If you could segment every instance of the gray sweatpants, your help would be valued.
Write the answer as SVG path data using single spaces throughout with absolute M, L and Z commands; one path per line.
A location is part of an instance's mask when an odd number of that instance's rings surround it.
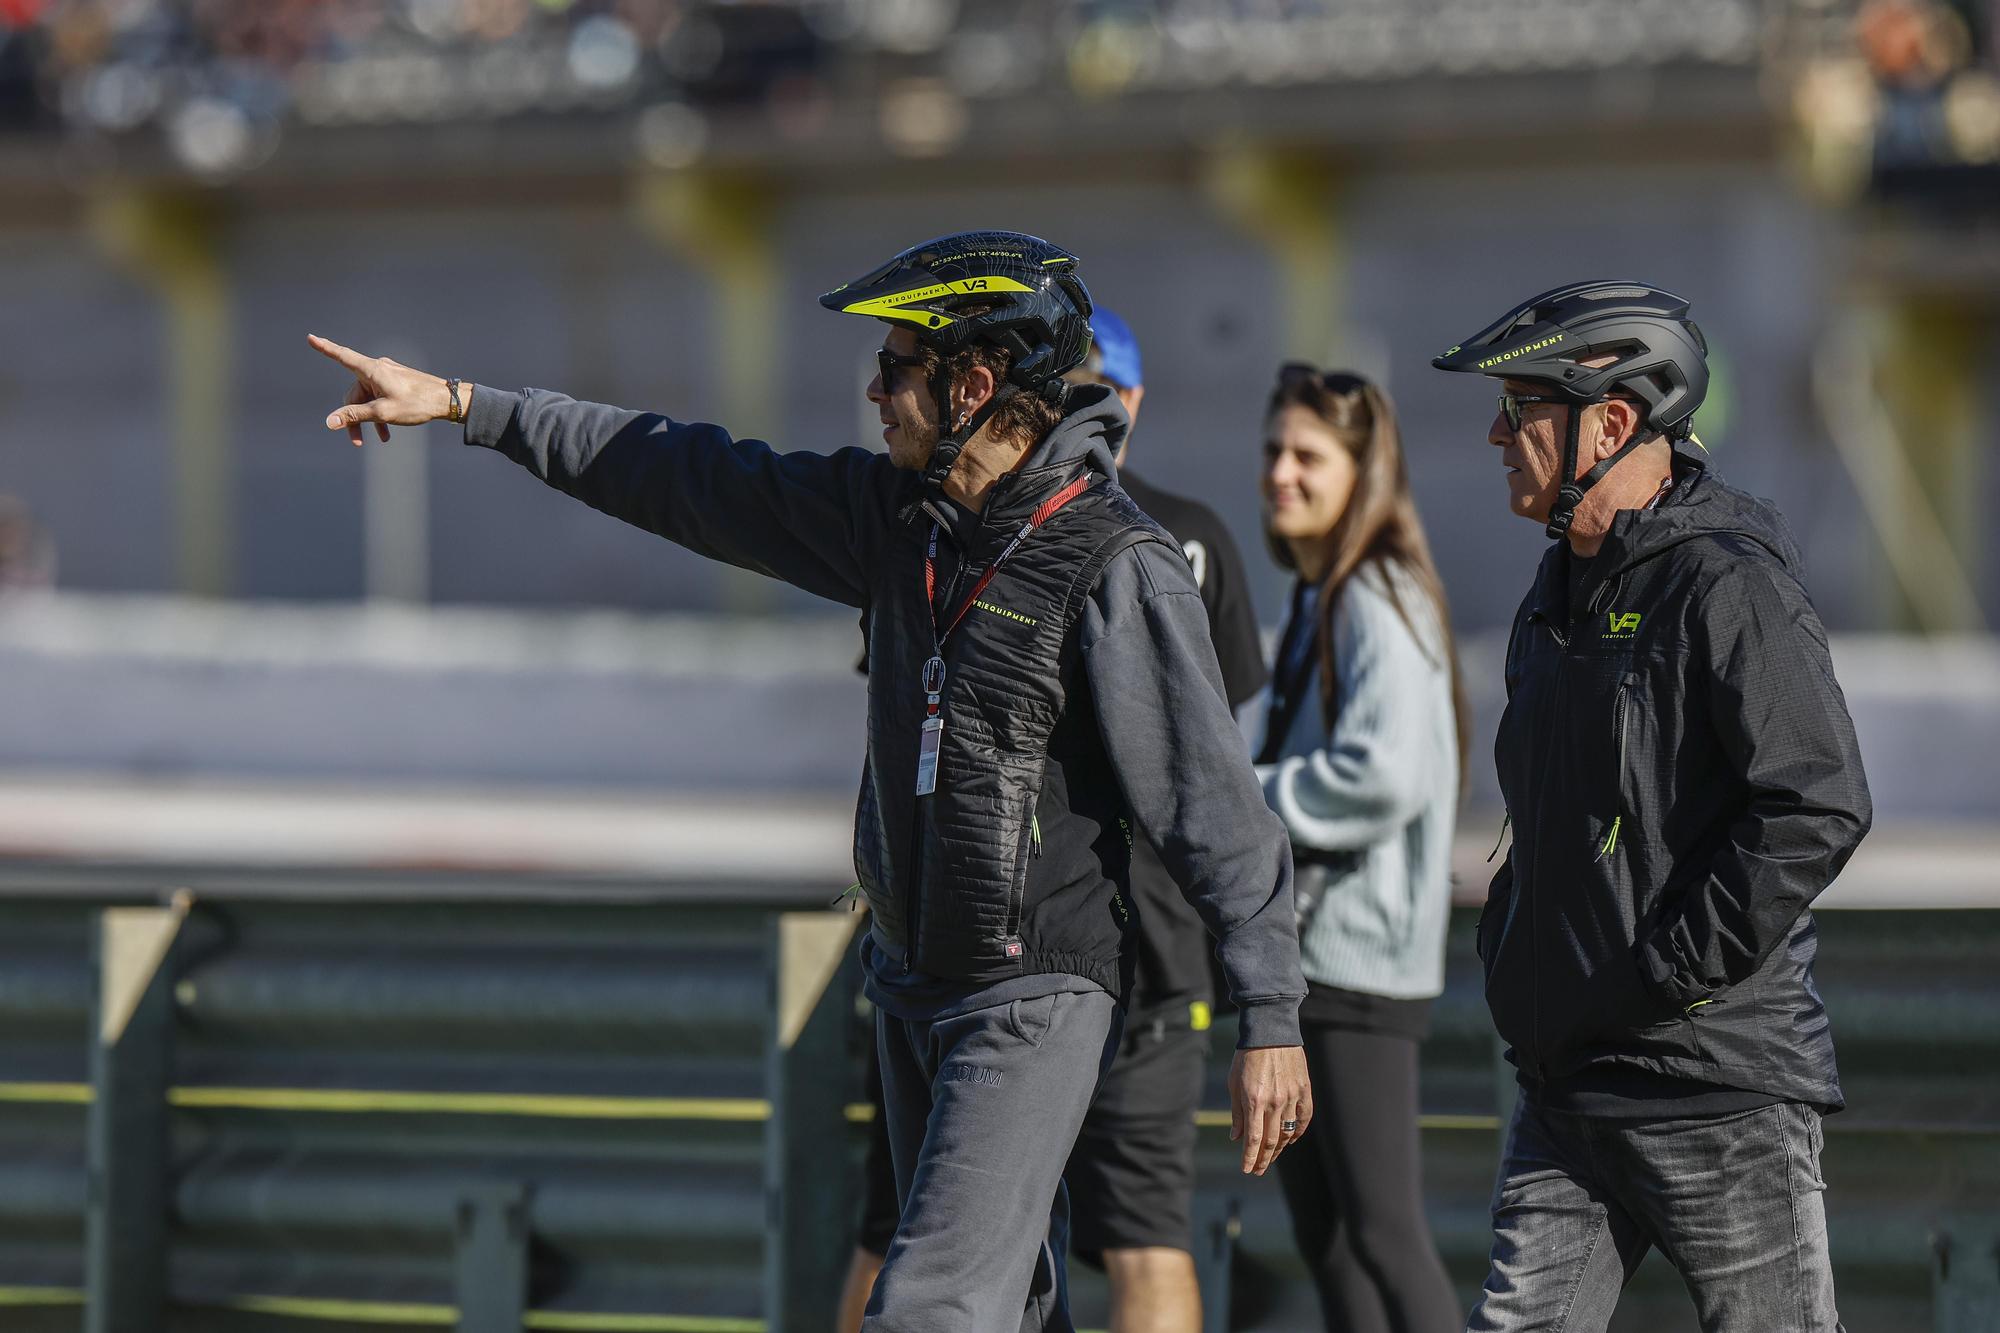
M 1491 1269 L 1467 1333 L 1600 1333 L 1608 1324 L 1622 1288 L 1650 1247 L 1658 1246 L 1686 1281 L 1703 1333 L 1839 1333 L 1822 1195 L 1820 1115 L 1806 1106 L 1786 1102 L 1722 1117 L 1644 1121 L 1581 1116 L 1539 1108 L 1525 1095 L 1518 1104 L 1495 1193 Z
M 1013 1000 L 934 1021 L 911 1021 L 878 1011 L 877 1033 L 888 1133 L 903 1215 L 868 1304 L 863 1333 L 1074 1333 L 1066 1302 L 1067 1198 L 1061 1174 L 1100 1077 L 1116 1052 L 1121 1012 L 1109 993 L 1092 991 Z

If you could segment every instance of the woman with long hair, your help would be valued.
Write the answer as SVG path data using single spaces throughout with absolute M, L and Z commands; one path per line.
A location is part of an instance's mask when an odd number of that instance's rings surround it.
M 1303 964 L 1310 991 L 1300 1013 L 1316 1107 L 1315 1120 L 1278 1166 L 1297 1242 L 1317 1285 L 1328 1329 L 1349 1333 L 1450 1333 L 1465 1320 L 1422 1212 L 1416 1055 L 1443 980 L 1443 942 L 1449 907 L 1449 860 L 1467 736 L 1467 714 L 1444 593 L 1412 497 L 1393 408 L 1381 389 L 1358 375 L 1293 364 L 1282 368 L 1266 411 L 1261 490 L 1266 541 L 1277 564 L 1296 573 L 1289 620 L 1280 642 L 1258 768 L 1268 802 L 1288 827 L 1294 851 Z

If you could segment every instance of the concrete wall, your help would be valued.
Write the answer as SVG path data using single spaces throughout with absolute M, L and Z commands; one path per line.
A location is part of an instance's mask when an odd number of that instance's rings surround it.
M 234 373 L 235 591 L 258 598 L 348 599 L 364 593 L 364 467 L 427 489 L 429 596 L 443 603 L 790 611 L 811 605 L 789 590 L 764 590 L 545 491 L 498 459 L 453 448 L 448 427 L 408 433 L 392 450 L 426 449 L 426 461 L 365 461 L 317 424 L 345 387 L 302 343 L 308 329 L 423 366 L 507 387 L 532 384 L 702 419 L 722 409 L 715 284 L 649 239 L 622 205 L 603 201 L 390 211 L 364 199 L 343 210 L 267 208 L 238 215 L 225 233 L 238 345 Z M 1352 176 L 1327 243 L 1344 257 L 1341 347 L 1316 350 L 1385 376 L 1404 414 L 1412 470 L 1464 631 L 1488 630 L 1507 621 L 1543 544 L 1536 531 L 1504 514 L 1499 470 L 1482 438 L 1491 410 L 1488 385 L 1439 378 L 1426 359 L 1521 297 L 1575 275 L 1635 275 L 1689 293 L 1717 351 L 1723 382 L 1704 418 L 1719 467 L 1784 506 L 1805 546 L 1815 595 L 1835 628 L 1870 628 L 1877 556 L 1862 531 L 1846 477 L 1816 439 L 1805 362 L 1834 292 L 1822 224 L 1762 166 L 1617 171 L 1458 167 Z M 1227 518 L 1258 571 L 1255 593 L 1267 621 L 1280 614 L 1283 579 L 1259 555 L 1255 477 L 1262 400 L 1282 347 L 1283 274 L 1190 178 L 1133 172 L 1043 186 L 812 189 L 781 200 L 774 225 L 778 301 L 769 392 L 780 445 L 825 449 L 869 440 L 860 393 L 876 328 L 822 312 L 813 298 L 910 240 L 976 224 L 1041 231 L 1081 252 L 1095 293 L 1130 318 L 1145 345 L 1150 392 L 1132 460 L 1157 483 L 1203 496 Z M 57 532 L 64 586 L 93 591 L 152 591 L 172 586 L 169 479 L 159 303 L 149 290 L 96 256 L 79 231 L 8 229 L 0 254 L 0 489 L 23 495 Z

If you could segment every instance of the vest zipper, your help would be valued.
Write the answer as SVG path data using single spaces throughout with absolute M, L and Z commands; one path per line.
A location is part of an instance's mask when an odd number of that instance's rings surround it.
M 1490 864 L 1498 854 L 1505 840 L 1508 829 L 1511 823 L 1511 813 L 1503 810 L 1503 823 L 1500 830 L 1493 848 L 1485 861 Z
M 927 886 L 921 869 L 921 852 L 924 828 L 925 797 L 915 796 L 913 800 L 912 829 L 910 844 L 910 878 L 908 918 L 908 949 L 907 966 L 910 971 L 919 971 L 921 938 L 922 901 Z M 954 542 L 957 559 L 942 601 L 948 607 L 955 604 L 959 587 L 968 564 L 963 548 L 959 550 Z M 946 697 L 940 700 L 941 711 L 948 709 L 949 677 L 948 672 Z M 926 607 L 926 614 L 935 617 L 935 607 Z M 942 751 L 939 758 L 942 765 Z

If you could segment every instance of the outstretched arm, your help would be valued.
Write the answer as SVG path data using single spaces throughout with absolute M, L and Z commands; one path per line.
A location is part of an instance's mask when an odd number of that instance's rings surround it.
M 500 451 L 553 486 L 601 510 L 714 559 L 759 572 L 845 604 L 860 606 L 867 596 L 862 551 L 865 529 L 881 520 L 872 507 L 893 488 L 886 460 L 865 450 L 780 454 L 758 440 L 732 440 L 722 428 L 573 400 L 537 389 L 514 393 L 461 383 L 466 442 Z M 448 381 L 383 358 L 371 358 L 315 335 L 310 344 L 357 377 L 346 404 L 326 418 L 328 429 L 344 430 L 357 446 L 370 424 L 385 442 L 391 425 L 418 425 L 450 416 Z

